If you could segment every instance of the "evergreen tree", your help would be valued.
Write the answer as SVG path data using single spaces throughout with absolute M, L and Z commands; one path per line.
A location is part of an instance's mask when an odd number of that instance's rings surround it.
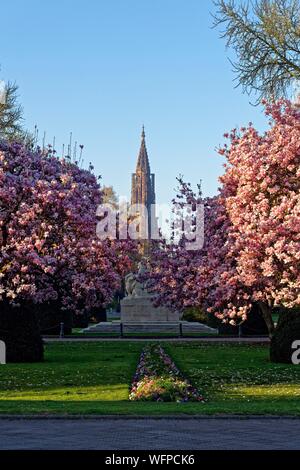
M 0 88 L 0 139 L 4 140 L 13 141 L 24 141 L 24 139 L 27 143 L 30 139 L 30 137 L 26 131 L 25 132 L 22 125 L 23 117 L 23 110 L 22 106 L 18 103 L 18 86 L 14 83 L 9 82 Z

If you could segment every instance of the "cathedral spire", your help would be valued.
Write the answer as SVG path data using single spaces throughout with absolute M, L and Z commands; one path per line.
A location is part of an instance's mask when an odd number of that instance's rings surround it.
M 143 124 L 142 131 L 141 140 L 141 144 L 138 159 L 136 171 L 138 172 L 141 171 L 150 174 L 150 167 L 148 155 L 146 146 L 145 133 L 145 129 Z
M 149 160 L 146 146 L 145 135 L 145 130 L 143 125 L 142 131 L 140 147 L 136 169 L 136 173 L 132 174 L 132 180 L 131 203 L 133 205 L 142 205 L 147 208 L 148 216 L 148 222 L 147 226 L 148 228 L 147 232 L 148 234 L 146 238 L 150 239 L 152 227 L 151 228 L 151 223 L 153 215 L 152 207 L 155 203 L 155 175 L 151 174 Z

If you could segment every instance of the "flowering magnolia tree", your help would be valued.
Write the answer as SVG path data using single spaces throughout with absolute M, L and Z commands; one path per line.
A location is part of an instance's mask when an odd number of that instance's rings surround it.
M 219 151 L 225 155 L 228 162 L 225 173 L 221 178 L 223 186 L 224 203 L 231 225 L 229 237 L 232 243 L 231 253 L 237 261 L 236 269 L 239 281 L 243 287 L 244 292 L 242 300 L 238 295 L 233 307 L 224 313 L 224 317 L 238 314 L 238 311 L 244 308 L 246 314 L 250 307 L 250 302 L 258 302 L 272 335 L 274 327 L 270 310 L 276 305 L 283 305 L 290 308 L 300 304 L 300 118 L 297 108 L 283 100 L 271 105 L 266 104 L 266 113 L 271 119 L 271 128 L 262 135 L 251 125 L 241 130 L 240 134 L 235 130 L 228 136 L 230 144 Z
M 96 208 L 101 202 L 101 190 L 94 175 L 65 160 L 61 160 L 50 154 L 46 155 L 38 151 L 32 152 L 18 144 L 1 143 L 0 148 L 0 313 L 7 312 L 12 315 L 15 309 L 23 305 L 56 302 L 61 308 L 81 313 L 90 308 L 107 304 L 120 284 L 122 275 L 129 269 L 128 242 L 101 241 L 96 238 Z
M 272 105 L 266 105 L 266 113 L 270 118 L 271 128 L 261 135 L 250 125 L 239 132 L 234 130 L 226 136 L 231 142 L 220 149 L 220 154 L 226 157 L 225 174 L 220 178 L 222 185 L 218 197 L 203 200 L 205 211 L 205 239 L 203 249 L 196 251 L 187 251 L 183 245 L 166 245 L 155 251 L 149 263 L 148 286 L 156 295 L 156 302 L 181 311 L 187 306 L 202 306 L 223 320 L 234 324 L 246 320 L 254 302 L 259 305 L 271 336 L 274 332 L 272 307 L 282 305 L 289 308 L 300 305 L 300 119 L 297 109 L 285 100 Z M 191 191 L 190 185 L 181 182 L 179 200 L 199 202 L 199 197 Z
M 191 206 L 203 203 L 205 224 L 204 231 L 204 246 L 198 250 L 190 250 L 189 245 L 183 236 L 178 244 L 161 242 L 153 251 L 148 263 L 149 270 L 144 274 L 149 290 L 155 294 L 156 304 L 166 306 L 172 310 L 181 312 L 188 307 L 203 307 L 220 313 L 240 287 L 236 282 L 235 262 L 234 258 L 229 256 L 228 234 L 230 223 L 220 195 L 213 198 L 203 198 L 192 190 L 190 184 L 184 183 L 182 179 L 179 179 L 180 186 L 177 198 L 173 201 L 176 205 L 187 204 Z

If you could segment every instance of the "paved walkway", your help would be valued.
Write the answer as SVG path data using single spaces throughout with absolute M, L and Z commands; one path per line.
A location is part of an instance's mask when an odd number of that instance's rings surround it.
M 44 340 L 47 342 L 73 342 L 75 341 L 80 342 L 109 341 L 107 342 L 120 341 L 138 342 L 141 341 L 143 342 L 148 341 L 153 341 L 182 342 L 193 342 L 224 343 L 247 343 L 245 344 L 254 343 L 269 343 L 270 339 L 266 337 L 244 337 L 240 338 L 234 337 L 212 337 L 184 338 L 186 337 L 181 338 L 177 337 L 163 338 L 158 337 L 156 338 L 104 338 L 95 337 L 81 338 L 62 338 L 46 337 L 45 335 Z
M 117 419 L 109 418 L 107 419 L 70 420 L 64 419 L 0 420 L 0 449 L 10 450 L 14 449 L 55 450 L 151 450 L 247 450 L 300 450 L 300 419 L 263 419 L 259 418 L 239 419 L 209 419 L 205 418 L 183 419 Z

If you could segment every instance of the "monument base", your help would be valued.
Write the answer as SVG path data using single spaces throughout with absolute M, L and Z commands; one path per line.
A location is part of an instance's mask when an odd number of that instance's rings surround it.
M 180 316 L 179 312 L 173 312 L 168 309 L 164 307 L 154 307 L 151 296 L 145 296 L 143 297 L 128 297 L 124 298 L 121 302 L 121 322 L 135 322 L 139 323 L 156 322 L 180 322 Z

